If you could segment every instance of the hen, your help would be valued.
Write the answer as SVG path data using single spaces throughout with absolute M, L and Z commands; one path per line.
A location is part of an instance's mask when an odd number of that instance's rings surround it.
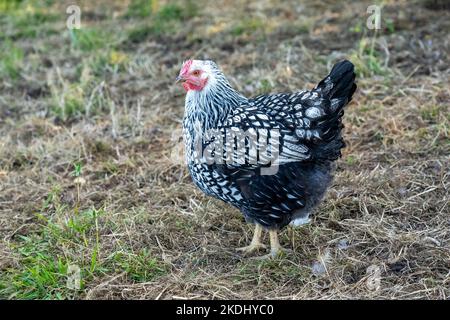
M 255 231 L 250 246 L 237 249 L 249 253 L 265 247 L 261 242 L 262 230 L 269 230 L 271 249 L 269 256 L 274 258 L 282 249 L 276 232 L 290 223 L 296 225 L 306 223 L 313 208 L 319 204 L 331 182 L 336 160 L 342 155 L 340 151 L 345 145 L 341 135 L 343 108 L 351 99 L 356 89 L 354 67 L 350 61 L 339 62 L 332 69 L 329 75 L 312 90 L 292 93 L 283 93 L 247 98 L 234 89 L 214 61 L 188 60 L 183 65 L 177 80 L 182 81 L 186 94 L 183 128 L 187 163 L 193 181 L 203 192 L 231 204 L 241 210 L 247 222 L 255 224 Z

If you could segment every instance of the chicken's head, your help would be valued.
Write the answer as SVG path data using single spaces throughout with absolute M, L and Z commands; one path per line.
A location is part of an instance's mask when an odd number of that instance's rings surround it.
M 216 67 L 213 61 L 197 60 L 186 60 L 183 64 L 179 74 L 177 78 L 176 77 L 177 82 L 182 81 L 183 86 L 186 91 L 193 90 L 197 91 L 201 91 L 211 86 L 215 79 L 214 74 L 214 70 Z

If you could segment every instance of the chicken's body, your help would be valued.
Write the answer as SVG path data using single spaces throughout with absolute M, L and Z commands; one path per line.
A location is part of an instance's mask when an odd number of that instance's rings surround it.
M 199 90 L 188 87 L 197 84 L 196 78 L 184 86 L 187 90 L 185 117 L 183 123 L 187 162 L 193 181 L 203 192 L 233 205 L 241 210 L 247 221 L 257 225 L 252 243 L 245 251 L 251 251 L 260 247 L 259 237 L 261 233 L 260 226 L 271 231 L 272 253 L 276 254 L 279 248 L 275 232 L 290 223 L 298 224 L 307 220 L 312 209 L 319 203 L 331 181 L 335 161 L 340 155 L 340 149 L 345 146 L 341 136 L 343 108 L 348 102 L 355 90 L 353 66 L 348 60 L 335 65 L 329 76 L 320 82 L 314 90 L 261 96 L 249 99 L 235 91 L 215 64 L 210 61 L 189 60 L 186 70 L 201 69 L 205 80 Z M 198 84 L 203 79 L 200 74 Z

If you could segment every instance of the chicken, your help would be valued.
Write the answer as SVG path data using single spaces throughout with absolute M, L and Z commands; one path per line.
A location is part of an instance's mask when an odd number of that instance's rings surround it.
M 289 224 L 298 225 L 308 222 L 310 213 L 320 202 L 332 180 L 335 162 L 341 155 L 341 150 L 345 145 L 341 135 L 343 108 L 351 99 L 356 89 L 354 67 L 350 61 L 343 61 L 336 64 L 326 78 L 319 82 L 316 88 L 310 91 L 264 95 L 248 98 L 235 90 L 214 61 L 187 60 L 182 67 L 176 81 L 181 81 L 186 92 L 185 111 L 183 126 L 187 165 L 194 183 L 206 194 L 215 197 L 240 209 L 248 223 L 256 224 L 251 245 L 237 249 L 247 254 L 266 247 L 261 242 L 262 231 L 268 229 L 271 249 L 267 257 L 275 257 L 283 250 L 278 240 L 277 232 Z

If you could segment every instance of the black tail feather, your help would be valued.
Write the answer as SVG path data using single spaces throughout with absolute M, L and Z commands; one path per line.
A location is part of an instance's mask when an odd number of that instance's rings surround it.
M 347 103 L 351 100 L 352 96 L 356 89 L 354 67 L 350 61 L 345 60 L 334 65 L 329 75 L 319 83 L 316 89 L 330 100 L 329 109 L 326 110 L 328 117 L 322 124 L 327 133 L 323 135 L 323 143 L 317 146 L 314 151 L 316 158 L 331 160 L 335 160 L 342 155 L 340 150 L 346 146 L 341 135 L 342 123 L 341 119 L 344 113 L 343 109 Z
M 321 91 L 331 99 L 341 99 L 346 100 L 345 104 L 346 103 L 351 100 L 352 96 L 358 86 L 354 83 L 355 79 L 354 66 L 350 61 L 344 60 L 334 65 L 329 75 L 319 83 L 316 89 Z

